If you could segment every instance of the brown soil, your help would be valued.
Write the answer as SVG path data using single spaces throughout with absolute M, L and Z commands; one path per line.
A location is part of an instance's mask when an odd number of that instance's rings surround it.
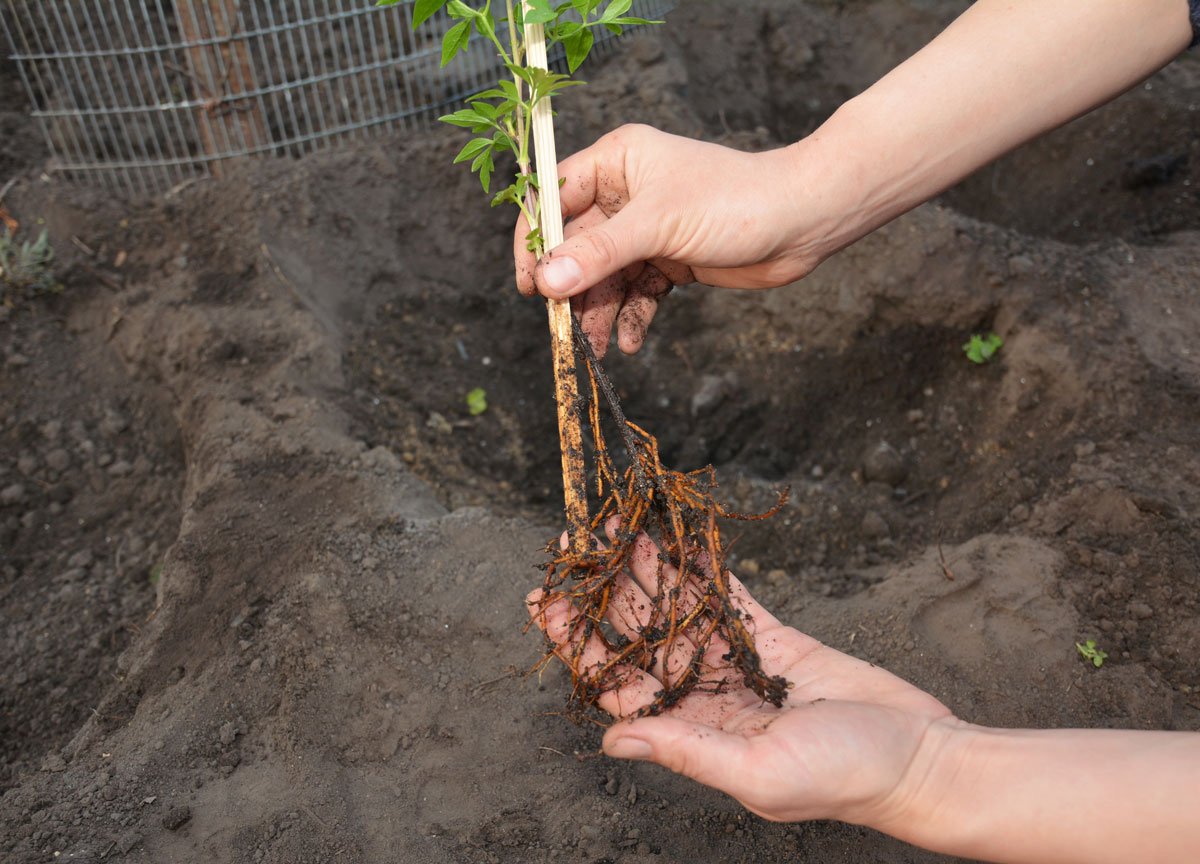
M 3 170 L 24 172 L 5 204 L 28 226 L 45 218 L 61 258 L 62 295 L 20 302 L 0 320 L 0 652 L 0 857 L 7 861 L 448 862 L 945 861 L 866 830 L 835 824 L 767 825 L 728 800 L 653 768 L 594 757 L 600 732 L 563 721 L 564 675 L 521 678 L 541 647 L 521 632 L 523 594 L 539 582 L 540 547 L 559 530 L 556 444 L 545 310 L 511 290 L 508 214 L 488 210 L 473 179 L 449 165 L 460 139 L 445 129 L 290 161 L 263 161 L 138 207 L 40 179 L 40 154 L 14 148 Z M 715 463 L 733 509 L 765 510 L 781 484 L 793 486 L 791 504 L 775 521 L 734 526 L 733 567 L 784 620 L 925 687 L 977 723 L 1200 729 L 1200 348 L 1200 233 L 1193 181 L 1200 141 L 1200 60 L 1193 54 L 1107 108 L 1012 156 L 832 260 L 800 285 L 754 296 L 684 288 L 666 304 L 641 354 L 609 363 L 631 417 L 654 431 L 677 469 Z M 684 5 L 663 33 L 639 37 L 591 73 L 593 85 L 560 107 L 564 152 L 627 120 L 757 148 L 800 134 L 937 30 L 962 4 L 890 1 L 852 6 L 762 1 Z M 960 351 L 967 334 L 992 328 L 1006 339 L 997 362 L 975 368 Z M 0 68 L 0 121 L 37 140 L 15 114 L 9 71 Z M 1073 643 L 1092 637 L 1112 656 L 1099 671 L 1082 662 Z M 489 411 L 472 418 L 463 400 L 474 386 L 487 389 Z

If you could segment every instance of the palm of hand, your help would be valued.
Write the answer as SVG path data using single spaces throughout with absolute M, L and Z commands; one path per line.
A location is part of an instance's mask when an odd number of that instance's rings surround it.
M 679 744 L 667 749 L 666 766 L 691 776 L 704 771 L 697 779 L 731 794 L 757 815 L 780 821 L 835 817 L 862 823 L 880 820 L 897 790 L 928 726 L 952 713 L 933 697 L 884 670 L 830 648 L 772 618 L 766 623 L 760 610 L 757 641 L 765 671 L 785 677 L 793 686 L 781 710 L 765 703 L 744 686 L 722 694 L 694 692 L 662 716 L 614 726 L 606 740 L 619 738 L 640 726 L 660 722 Z M 697 748 L 714 749 L 718 742 L 725 754 L 713 760 L 696 760 Z
M 659 716 L 637 717 L 641 709 L 654 703 L 663 676 L 683 667 L 686 658 L 661 658 L 652 671 L 632 670 L 621 686 L 602 695 L 599 705 L 619 720 L 605 735 L 605 750 L 612 755 L 647 759 L 730 794 L 755 813 L 778 821 L 833 817 L 856 822 L 882 821 L 893 804 L 903 805 L 905 774 L 931 724 L 952 718 L 950 711 L 933 697 L 880 668 L 827 647 L 774 618 L 731 576 L 731 594 L 754 635 L 764 672 L 785 677 L 792 685 L 782 709 L 765 703 L 742 683 L 739 674 L 714 661 L 729 649 L 719 641 L 708 648 L 711 670 L 702 680 L 711 687 L 699 687 Z M 658 549 L 649 538 L 641 534 L 630 557 L 630 577 L 616 593 L 609 618 L 618 630 L 636 628 L 657 574 Z M 536 621 L 555 643 L 567 645 L 572 611 L 565 601 L 541 608 L 538 591 L 529 600 Z M 591 644 L 584 653 L 597 665 L 608 660 L 600 644 Z M 640 752 L 629 749 L 640 742 Z

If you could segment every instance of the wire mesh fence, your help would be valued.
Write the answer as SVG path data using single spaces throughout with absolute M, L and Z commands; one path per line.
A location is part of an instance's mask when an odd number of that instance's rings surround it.
M 0 22 L 5 48 L 16 65 L 51 156 L 50 170 L 60 175 L 97 182 L 131 195 L 156 193 L 193 178 L 220 172 L 228 160 L 264 153 L 298 156 L 343 140 L 364 139 L 379 132 L 421 128 L 446 107 L 494 83 L 500 63 L 483 45 L 474 45 L 463 61 L 439 69 L 441 39 L 451 22 L 442 12 L 416 30 L 410 26 L 412 0 L 377 9 L 367 0 L 116 0 L 106 3 L 0 0 Z M 636 0 L 633 14 L 659 18 L 674 4 L 669 0 Z M 600 32 L 596 51 L 610 50 L 615 36 Z

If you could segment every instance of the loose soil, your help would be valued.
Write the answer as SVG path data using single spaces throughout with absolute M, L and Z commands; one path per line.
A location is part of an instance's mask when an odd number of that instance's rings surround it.
M 59 254 L 63 292 L 0 309 L 0 664 L 0 855 L 5 861 L 490 862 L 947 861 L 869 831 L 837 824 L 774 825 L 658 768 L 597 757 L 600 729 L 566 722 L 562 671 L 524 677 L 541 646 L 522 632 L 524 593 L 540 582 L 541 546 L 561 528 L 545 309 L 511 290 L 508 214 L 488 210 L 474 179 L 449 164 L 461 140 L 440 129 L 290 160 L 265 160 L 137 205 L 47 179 L 8 67 L 0 67 L 0 125 L 24 144 L 6 148 L 0 171 L 20 177 L 4 203 L 28 229 L 45 220 Z M 789 484 L 792 502 L 774 521 L 734 526 L 733 566 L 765 604 L 794 626 L 917 682 L 972 722 L 1014 725 L 1200 729 L 1200 347 L 1200 222 L 1193 179 L 1200 161 L 1200 60 L 1193 53 L 1107 108 L 1017 152 L 828 262 L 801 284 L 755 295 L 682 288 L 664 305 L 641 354 L 608 363 L 632 417 L 656 433 L 675 468 L 715 464 L 733 509 L 761 511 Z M 752 149 L 773 146 L 805 132 L 938 30 L 962 3 L 685 3 L 663 32 L 637 36 L 591 71 L 592 85 L 559 106 L 563 152 L 631 120 Z M 1006 340 L 997 360 L 977 368 L 961 352 L 967 335 L 992 329 Z M 1073 643 L 1091 637 L 1111 655 L 1101 670 L 1082 662 Z M 490 408 L 471 417 L 464 395 L 483 386 Z

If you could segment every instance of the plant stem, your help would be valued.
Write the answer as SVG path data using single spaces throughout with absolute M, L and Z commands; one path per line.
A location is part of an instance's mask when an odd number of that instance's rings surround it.
M 565 300 L 547 300 L 551 333 L 566 515 L 572 548 L 579 554 L 587 553 L 591 547 L 587 504 L 586 479 L 578 386 L 570 304 Z M 544 251 L 548 252 L 562 242 L 563 234 L 557 165 L 550 100 L 547 96 L 533 104 L 529 125 L 533 130 L 538 173 L 538 212 Z M 525 22 L 524 53 L 527 67 L 548 68 L 543 26 Z

